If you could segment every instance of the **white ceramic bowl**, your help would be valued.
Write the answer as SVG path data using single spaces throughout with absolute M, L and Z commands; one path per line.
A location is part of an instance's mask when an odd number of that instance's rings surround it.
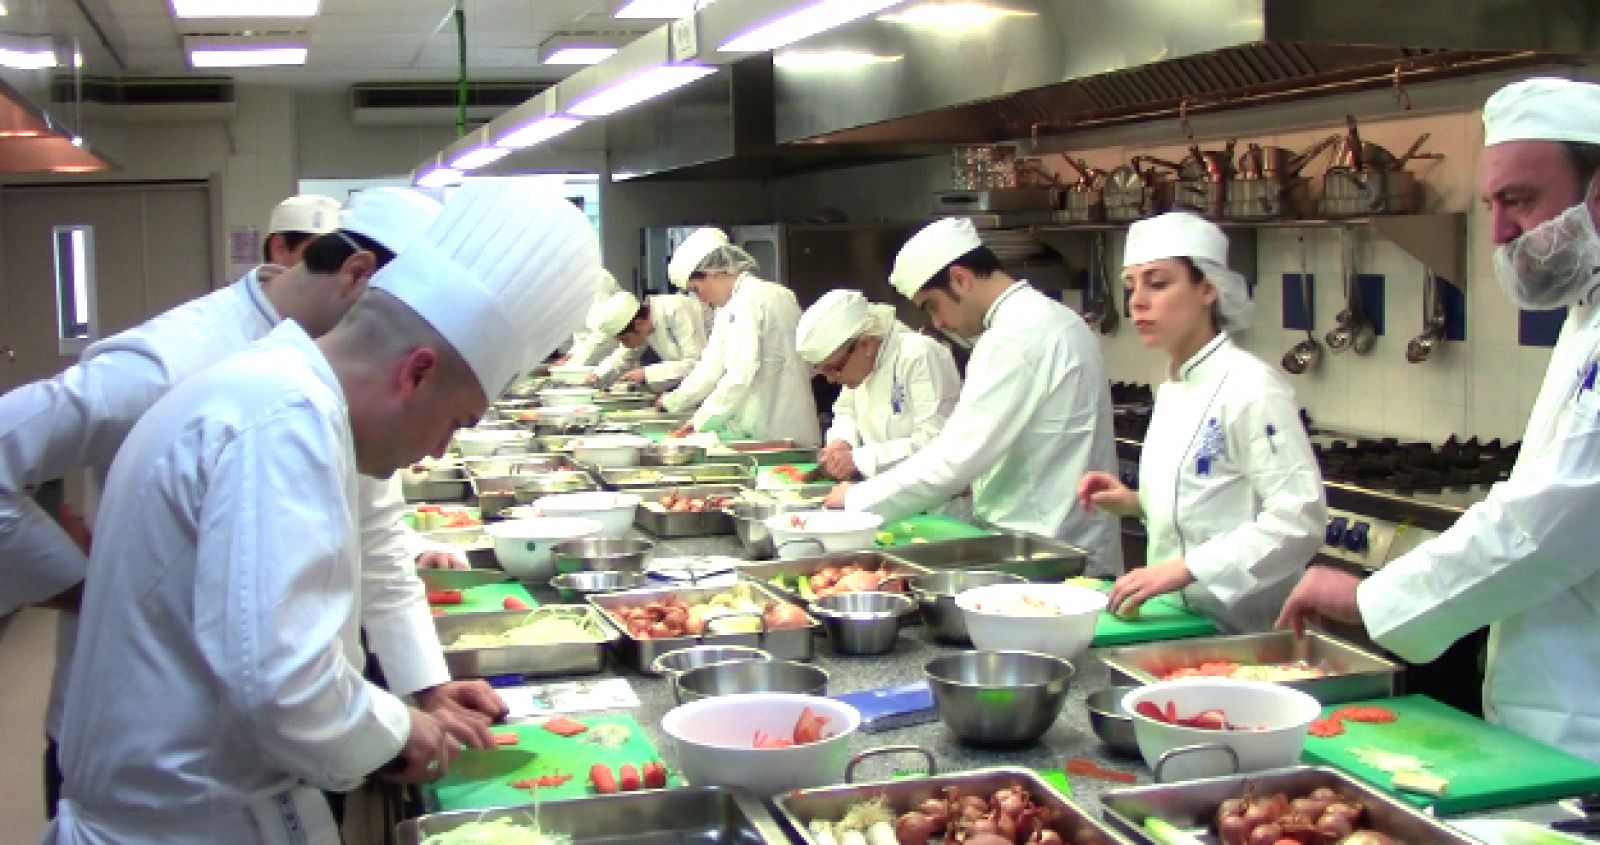
M 596 392 L 593 388 L 549 388 L 539 391 L 537 395 L 541 404 L 548 407 L 579 406 L 593 404 Z
M 492 538 L 495 556 L 502 568 L 515 577 L 527 579 L 547 579 L 557 574 L 553 553 L 554 546 L 567 540 L 597 536 L 601 534 L 604 527 L 598 520 L 569 517 L 531 517 L 487 524 L 481 529 Z
M 643 436 L 627 434 L 591 435 L 576 439 L 571 443 L 574 459 L 581 463 L 610 468 L 636 466 L 640 463 L 641 450 L 652 442 Z
M 453 440 L 455 447 L 463 456 L 478 457 L 494 455 L 498 450 L 512 448 L 525 448 L 532 438 L 528 431 L 514 430 L 493 430 L 463 429 L 455 433 Z
M 764 521 L 780 559 L 790 559 L 812 557 L 820 554 L 873 548 L 875 535 L 882 524 L 882 517 L 871 513 L 836 510 L 799 510 L 767 517 Z
M 1251 772 L 1293 765 L 1299 762 L 1309 724 L 1320 714 L 1321 705 L 1309 694 L 1286 686 L 1265 682 L 1212 678 L 1190 678 L 1149 684 L 1127 693 L 1121 705 L 1132 718 L 1140 752 L 1149 766 L 1155 770 L 1163 755 L 1174 749 L 1202 745 L 1213 747 L 1172 756 L 1162 767 L 1161 778 L 1167 782 L 1233 774 L 1231 757 L 1214 746 L 1230 747 L 1238 755 L 1240 772 Z M 1171 701 L 1179 717 L 1191 717 L 1210 709 L 1222 710 L 1228 722 L 1248 729 L 1242 730 L 1209 730 L 1168 724 L 1138 713 L 1137 706 L 1147 700 L 1162 709 Z
M 849 738 L 860 726 L 860 713 L 849 705 L 829 698 L 791 693 L 748 693 L 711 697 L 675 707 L 662 718 L 661 728 L 673 741 L 681 774 L 692 784 L 734 787 L 768 797 L 790 790 L 842 783 L 850 754 Z M 758 730 L 776 737 L 790 737 L 801 712 L 806 708 L 829 719 L 823 731 L 834 735 L 817 742 L 785 748 L 754 748 L 752 739 Z
M 551 384 L 579 386 L 587 384 L 588 377 L 597 369 L 592 366 L 563 365 L 551 367 L 549 377 Z
M 1095 590 L 1067 584 L 1004 583 L 972 588 L 955 595 L 955 603 L 962 613 L 968 633 L 976 649 L 986 651 L 1033 651 L 1073 660 L 1090 646 L 1100 613 L 1107 607 L 1107 596 Z M 1042 602 L 1054 608 L 1056 613 L 1048 615 L 1027 615 L 1006 609 L 1020 603 L 1024 598 Z
M 544 496 L 532 502 L 533 512 L 548 517 L 578 517 L 599 521 L 602 525 L 601 536 L 621 538 L 626 538 L 634 521 L 638 507 L 642 500 L 640 496 L 626 493 L 600 492 L 586 492 Z

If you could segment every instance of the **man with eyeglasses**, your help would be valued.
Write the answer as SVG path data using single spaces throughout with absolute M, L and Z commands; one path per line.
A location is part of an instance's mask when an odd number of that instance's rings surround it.
M 798 353 L 831 383 L 842 385 L 818 461 L 827 476 L 844 482 L 858 475 L 872 477 L 907 458 L 936 437 L 955 405 L 962 384 L 952 356 L 944 345 L 897 322 L 892 306 L 869 303 L 858 290 L 831 290 L 803 313 L 797 328 Z

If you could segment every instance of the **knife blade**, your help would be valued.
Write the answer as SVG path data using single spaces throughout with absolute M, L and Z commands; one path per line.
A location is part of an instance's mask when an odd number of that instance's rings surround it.
M 451 766 L 451 774 L 467 779 L 478 780 L 507 777 L 535 761 L 539 756 L 537 752 L 514 748 L 479 749 L 462 749 Z

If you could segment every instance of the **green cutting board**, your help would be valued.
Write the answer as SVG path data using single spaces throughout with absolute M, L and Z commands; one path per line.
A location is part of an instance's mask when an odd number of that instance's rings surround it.
M 508 581 L 503 583 L 478 586 L 463 591 L 463 603 L 458 605 L 432 605 L 448 614 L 472 613 L 504 610 L 503 601 L 506 596 L 514 596 L 526 602 L 530 608 L 538 606 L 537 602 L 523 585 L 515 581 Z
M 573 778 L 561 786 L 538 788 L 539 800 L 580 797 L 594 794 L 588 775 L 592 764 L 605 762 L 615 773 L 626 763 L 641 769 L 643 763 L 657 761 L 668 765 L 668 786 L 681 786 L 685 782 L 657 750 L 631 715 L 580 715 L 570 717 L 591 727 L 591 732 L 564 738 L 534 724 L 494 726 L 494 733 L 516 732 L 520 742 L 513 747 L 535 752 L 536 758 L 522 767 L 485 779 L 471 780 L 453 772 L 427 788 L 432 803 L 440 811 L 472 810 L 532 803 L 535 790 L 512 787 L 511 783 L 518 780 L 553 774 L 572 774 Z M 605 724 L 621 725 L 631 732 L 627 742 L 618 748 L 608 749 L 582 739 L 592 735 L 592 728 Z
M 1188 609 L 1184 604 L 1180 594 L 1163 594 L 1145 602 L 1137 619 L 1125 620 L 1109 612 L 1102 612 L 1096 624 L 1096 631 L 1091 645 L 1096 647 L 1128 645 L 1137 643 L 1212 635 L 1217 633 L 1217 628 L 1211 620 Z M 1113 582 L 1101 579 L 1098 589 L 1108 593 Z
M 922 542 L 933 542 L 987 536 L 993 533 L 961 520 L 944 514 L 922 514 L 882 525 L 879 532 L 893 534 L 893 542 L 878 545 L 890 547 L 904 546 Z
M 794 486 L 800 483 L 791 479 L 787 474 L 774 472 L 776 466 L 791 466 L 797 469 L 802 473 L 808 473 L 819 465 L 815 462 L 799 462 L 772 466 L 758 466 L 757 485 L 758 489 L 766 489 L 776 487 Z M 823 483 L 832 480 L 825 478 L 816 483 Z
M 1345 722 L 1345 733 L 1329 738 L 1307 737 L 1303 757 L 1307 761 L 1344 769 L 1418 806 L 1433 805 L 1437 813 L 1452 814 L 1558 798 L 1600 789 L 1600 766 L 1446 706 L 1426 696 L 1412 695 L 1357 703 L 1386 707 L 1398 715 L 1396 722 L 1384 724 Z M 1395 792 L 1389 786 L 1393 775 L 1363 763 L 1350 752 L 1355 748 L 1370 748 L 1411 756 L 1430 764 L 1426 771 L 1449 780 L 1447 794 L 1441 798 Z

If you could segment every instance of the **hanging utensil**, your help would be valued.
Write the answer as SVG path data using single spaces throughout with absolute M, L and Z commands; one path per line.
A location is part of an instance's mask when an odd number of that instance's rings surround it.
M 1300 279 L 1302 298 L 1302 308 L 1305 327 L 1306 339 L 1298 343 L 1283 356 L 1282 365 L 1289 373 L 1299 375 L 1313 368 L 1320 362 L 1322 351 L 1314 336 L 1312 328 L 1312 292 L 1310 280 L 1308 252 L 1305 236 L 1301 234 L 1299 238 L 1301 272 Z
M 1447 318 L 1438 287 L 1441 283 L 1431 270 L 1426 270 L 1423 304 L 1424 318 L 1423 332 L 1409 341 L 1406 352 L 1406 359 L 1412 363 L 1420 363 L 1428 359 L 1432 353 L 1444 339 L 1447 326 Z
M 1358 355 L 1368 355 L 1375 346 L 1376 332 L 1365 309 L 1361 293 L 1357 268 L 1357 246 L 1353 232 L 1341 228 L 1342 244 L 1346 251 L 1345 263 L 1348 268 L 1347 294 L 1351 317 L 1350 326 L 1352 334 L 1351 349 Z
M 1098 332 L 1108 335 L 1114 333 L 1119 321 L 1119 313 L 1114 302 L 1114 291 L 1107 265 L 1108 256 L 1107 235 L 1103 232 L 1097 232 L 1092 245 L 1091 285 L 1098 283 L 1098 293 L 1094 305 L 1094 326 Z
M 1336 315 L 1336 325 L 1325 337 L 1324 341 L 1333 353 L 1341 353 L 1350 347 L 1353 337 L 1354 310 L 1352 304 L 1352 295 L 1349 265 L 1348 232 L 1340 227 L 1340 268 L 1339 272 L 1346 306 Z

